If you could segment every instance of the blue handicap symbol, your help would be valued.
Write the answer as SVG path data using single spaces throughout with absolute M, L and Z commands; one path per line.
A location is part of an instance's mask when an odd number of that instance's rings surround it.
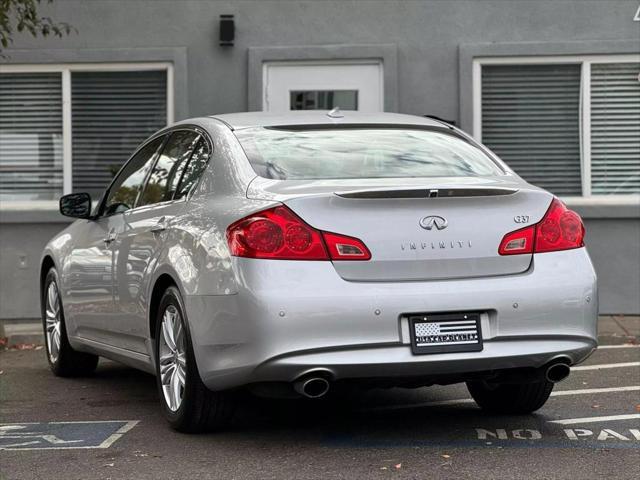
M 88 422 L 48 422 L 0 424 L 0 450 L 38 449 L 101 448 L 107 448 L 138 423 L 137 421 L 90 421 Z

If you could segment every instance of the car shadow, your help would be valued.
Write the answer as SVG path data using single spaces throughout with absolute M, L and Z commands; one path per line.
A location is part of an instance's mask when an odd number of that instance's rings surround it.
M 516 424 L 523 429 L 541 429 L 547 419 L 540 415 L 497 415 L 484 412 L 471 402 L 443 405 L 427 405 L 433 401 L 442 400 L 442 393 L 431 387 L 424 387 L 418 390 L 397 388 L 364 390 L 352 388 L 331 393 L 320 399 L 275 399 L 256 396 L 243 389 L 233 393 L 236 410 L 232 421 L 222 434 L 240 439 L 267 440 L 293 439 L 297 442 L 320 442 L 333 447 L 348 446 L 354 447 L 383 446 L 414 446 L 427 445 L 441 440 L 469 439 L 472 433 L 475 438 L 475 428 L 481 428 L 490 431 Z M 91 382 L 102 390 L 112 389 L 118 392 L 117 398 L 93 401 L 91 406 L 114 406 L 119 403 L 130 402 L 156 404 L 160 413 L 159 401 L 154 376 L 113 362 L 101 362 Z M 162 422 L 162 416 L 152 416 Z M 219 432 L 207 435 L 219 436 Z

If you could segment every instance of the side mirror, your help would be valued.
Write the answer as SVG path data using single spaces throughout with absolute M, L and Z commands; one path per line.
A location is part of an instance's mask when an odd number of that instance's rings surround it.
M 91 196 L 87 193 L 74 193 L 65 195 L 60 198 L 59 205 L 60 213 L 65 216 L 77 218 L 87 219 L 91 217 Z

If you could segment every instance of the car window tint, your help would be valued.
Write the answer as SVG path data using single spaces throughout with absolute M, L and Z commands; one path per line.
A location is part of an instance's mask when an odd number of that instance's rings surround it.
M 172 198 L 182 175 L 182 172 L 196 146 L 197 142 L 200 137 L 198 133 L 192 131 L 183 130 L 172 133 L 157 161 L 147 183 L 137 206 L 152 204 L 173 199 Z
M 110 188 L 103 211 L 104 215 L 109 215 L 127 210 L 131 208 L 135 205 L 136 199 L 146 177 L 153 164 L 157 152 L 165 137 L 159 137 L 149 143 L 140 150 L 126 165 Z
M 181 198 L 188 194 L 189 192 L 197 182 L 207 165 L 211 151 L 208 142 L 203 138 L 201 138 L 196 147 L 185 169 L 177 191 L 175 197 L 177 199 Z

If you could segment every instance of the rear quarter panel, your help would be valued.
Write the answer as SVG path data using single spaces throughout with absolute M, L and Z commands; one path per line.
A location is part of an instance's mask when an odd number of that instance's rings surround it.
M 149 279 L 148 287 L 150 292 L 159 277 L 164 274 L 169 274 L 175 279 L 183 295 L 234 295 L 238 290 L 226 238 L 226 229 L 229 224 L 252 212 L 273 205 L 274 201 L 263 201 L 249 200 L 246 195 L 247 187 L 256 176 L 237 140 L 228 126 L 215 119 L 198 119 L 198 125 L 207 131 L 214 147 L 207 169 L 181 214 L 173 220 L 168 230 L 164 248 Z

